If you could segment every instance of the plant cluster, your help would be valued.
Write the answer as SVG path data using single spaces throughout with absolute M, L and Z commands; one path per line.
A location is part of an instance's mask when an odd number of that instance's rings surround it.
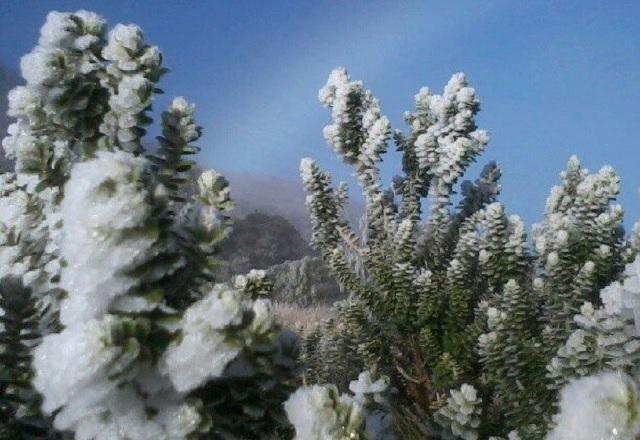
M 331 111 L 331 122 L 323 130 L 328 144 L 355 172 L 366 202 L 364 228 L 360 235 L 345 221 L 342 211 L 348 194 L 345 183 L 332 187 L 330 178 L 312 159 L 303 159 L 300 167 L 313 227 L 312 242 L 339 281 L 351 292 L 351 300 L 336 305 L 332 316 L 307 337 L 302 347 L 307 377 L 314 382 L 331 382 L 343 386 L 364 368 L 387 374 L 396 390 L 394 409 L 400 431 L 406 438 L 443 436 L 442 428 L 462 438 L 517 435 L 524 439 L 543 437 L 554 413 L 557 390 L 571 378 L 607 366 L 633 365 L 637 348 L 624 334 L 623 322 L 614 327 L 606 311 L 594 313 L 592 304 L 601 305 L 600 290 L 620 277 L 626 264 L 632 262 L 638 248 L 625 239 L 621 207 L 614 202 L 619 190 L 619 178 L 609 166 L 591 174 L 572 156 L 559 185 L 553 188 L 547 202 L 544 219 L 534 227 L 531 241 L 520 218 L 509 214 L 498 200 L 500 168 L 490 162 L 475 181 L 461 183 L 461 201 L 452 208 L 457 183 L 488 143 L 488 134 L 476 126 L 475 118 L 480 101 L 462 73 L 454 74 L 440 96 L 423 87 L 415 97 L 415 111 L 404 114 L 409 132 L 393 131 L 373 94 L 359 81 L 352 80 L 344 69 L 336 69 L 319 93 L 319 100 Z M 402 156 L 402 174 L 386 189 L 379 174 L 379 164 L 392 141 Z M 610 339 L 602 343 L 597 329 L 606 329 Z M 582 309 L 588 316 L 573 318 Z
M 196 194 L 186 198 L 184 189 L 201 130 L 194 121 L 194 105 L 176 97 L 162 116 L 157 151 L 148 152 L 141 141 L 151 120 L 150 113 L 159 78 L 166 72 L 159 49 L 146 43 L 140 29 L 134 25 L 117 25 L 107 34 L 104 20 L 91 12 L 50 13 L 42 29 L 39 44 L 20 61 L 25 84 L 9 94 L 9 114 L 17 119 L 2 142 L 8 157 L 15 160 L 15 173 L 2 175 L 2 230 L 0 252 L 2 275 L 19 278 L 23 304 L 12 301 L 6 292 L 17 288 L 3 277 L 3 387 L 8 391 L 3 398 L 3 428 L 31 424 L 33 399 L 17 398 L 32 377 L 29 393 L 42 400 L 41 410 L 54 421 L 46 428 L 74 434 L 77 439 L 171 439 L 193 437 L 220 438 L 258 438 L 267 432 L 285 429 L 283 403 L 295 386 L 295 337 L 274 323 L 269 284 L 263 273 L 255 271 L 223 284 L 214 282 L 214 246 L 228 233 L 231 203 L 226 179 L 211 169 L 198 176 Z M 34 317 L 44 306 L 52 321 L 47 325 Z
M 277 322 L 272 301 L 275 280 L 280 299 L 315 300 L 329 289 L 321 260 L 309 258 L 217 282 L 217 247 L 229 233 L 231 201 L 227 180 L 213 169 L 198 174 L 195 185 L 190 180 L 201 129 L 194 120 L 195 105 L 176 97 L 162 114 L 157 149 L 151 152 L 143 145 L 159 80 L 166 71 L 159 48 L 148 44 L 136 25 L 117 25 L 107 34 L 105 20 L 92 12 L 50 13 L 42 29 L 38 45 L 20 61 L 25 83 L 9 93 L 9 116 L 16 118 L 2 144 L 16 171 L 0 175 L 0 436 L 9 438 L 144 439 L 234 439 L 293 438 L 301 440 L 391 439 L 632 439 L 640 436 L 640 224 L 626 237 L 622 209 L 616 202 L 620 179 L 609 166 L 591 174 L 572 156 L 547 201 L 543 219 L 528 236 L 524 223 L 499 202 L 501 168 L 489 162 L 475 181 L 459 181 L 490 140 L 475 123 L 480 101 L 462 73 L 454 75 L 439 96 L 424 88 L 415 96 L 415 110 L 406 114 L 407 132 L 394 131 L 373 94 L 341 68 L 333 71 L 318 98 L 332 113 L 324 134 L 331 148 L 353 169 L 366 199 L 363 226 L 358 232 L 345 221 L 346 185 L 332 186 L 331 179 L 311 158 L 300 165 L 312 222 L 312 243 L 349 298 L 336 302 L 325 321 L 304 331 L 301 341 Z M 380 176 L 379 163 L 392 142 L 402 156 L 402 172 L 387 189 Z M 234 243 L 251 248 L 252 227 Z

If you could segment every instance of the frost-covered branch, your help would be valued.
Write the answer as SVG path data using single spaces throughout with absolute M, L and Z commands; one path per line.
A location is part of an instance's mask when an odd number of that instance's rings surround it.
M 186 174 L 193 162 L 183 158 L 199 151 L 192 144 L 201 133 L 193 118 L 195 107 L 183 98 L 174 99 L 162 118 L 163 135 L 157 155 L 145 154 L 141 139 L 151 121 L 148 114 L 159 77 L 164 73 L 158 48 L 147 44 L 136 25 L 117 25 L 105 40 L 105 21 L 93 13 L 81 11 L 74 13 L 51 13 L 42 29 L 39 45 L 21 61 L 26 85 L 12 91 L 10 114 L 18 119 L 2 143 L 8 155 L 16 160 L 16 174 L 2 176 L 0 253 L 3 275 L 17 276 L 34 292 L 36 304 L 50 304 L 51 326 L 41 325 L 44 335 L 33 352 L 34 388 L 43 395 L 42 410 L 53 418 L 55 428 L 79 439 L 177 439 L 203 435 L 254 438 L 278 430 L 284 413 L 281 406 L 295 386 L 296 340 L 275 322 L 270 299 L 271 284 L 261 272 L 253 272 L 232 284 L 216 284 L 212 275 L 214 246 L 229 230 L 228 210 L 232 207 L 227 180 L 213 169 L 200 174 L 194 196 L 188 196 Z M 16 318 L 3 305 L 4 321 Z M 27 414 L 21 410 L 11 415 L 18 418 Z

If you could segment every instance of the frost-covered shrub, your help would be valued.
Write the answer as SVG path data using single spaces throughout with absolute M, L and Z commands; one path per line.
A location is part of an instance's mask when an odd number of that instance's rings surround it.
M 345 183 L 332 186 L 330 177 L 312 159 L 304 158 L 299 165 L 313 227 L 312 243 L 351 297 L 346 303 L 337 304 L 328 320 L 306 336 L 302 347 L 306 378 L 313 383 L 334 383 L 341 389 L 363 369 L 375 369 L 389 376 L 398 393 L 393 395 L 396 429 L 407 438 L 435 436 L 438 431 L 433 418 L 461 437 L 542 439 L 554 411 L 558 388 L 577 371 L 564 378 L 564 370 L 579 367 L 573 357 L 578 351 L 588 351 L 584 374 L 597 366 L 589 360 L 600 355 L 583 346 L 580 319 L 573 319 L 587 301 L 600 308 L 600 290 L 620 277 L 626 264 L 632 261 L 638 251 L 636 233 L 625 239 L 621 206 L 615 203 L 620 180 L 611 167 L 604 167 L 594 174 L 583 168 L 576 157 L 571 157 L 558 185 L 551 190 L 542 221 L 534 227 L 531 241 L 523 221 L 498 202 L 501 170 L 490 162 L 474 182 L 466 181 L 460 185 L 461 200 L 455 208 L 451 203 L 461 176 L 487 146 L 488 134 L 474 123 L 480 101 L 462 73 L 453 75 L 440 96 L 423 87 L 415 97 L 415 111 L 404 114 L 409 132 L 393 131 L 377 100 L 361 81 L 353 81 L 344 69 L 336 69 L 319 93 L 320 102 L 331 111 L 331 120 L 323 132 L 329 146 L 355 173 L 366 201 L 363 234 L 358 234 L 348 223 L 343 212 L 348 192 Z M 448 404 L 447 393 L 455 404 L 461 385 L 473 386 L 483 410 L 476 408 L 472 425 L 450 423 L 458 410 Z M 402 157 L 402 172 L 387 189 L 380 176 L 379 165 L 392 140 Z M 613 336 L 607 341 L 615 364 L 635 363 L 636 346 Z M 571 338 L 565 351 L 557 350 Z
M 42 411 L 52 417 L 55 428 L 78 439 L 178 439 L 204 436 L 208 438 L 257 438 L 285 429 L 283 403 L 295 386 L 296 339 L 275 322 L 270 297 L 271 284 L 262 272 L 252 272 L 227 284 L 214 283 L 214 247 L 228 232 L 231 203 L 226 179 L 212 169 L 198 176 L 196 193 L 188 196 L 184 190 L 197 148 L 194 144 L 201 132 L 194 119 L 195 105 L 176 97 L 162 116 L 162 133 L 156 153 L 147 152 L 140 142 L 152 120 L 148 115 L 163 69 L 159 49 L 146 43 L 140 29 L 134 25 L 118 25 L 107 34 L 104 20 L 91 12 L 79 11 L 75 13 L 51 13 L 41 31 L 39 45 L 20 63 L 26 84 L 11 91 L 9 115 L 17 118 L 2 143 L 8 156 L 16 161 L 16 174 L 2 175 L 0 198 L 0 243 L 1 275 L 18 277 L 34 295 L 29 307 L 46 312 L 35 333 L 12 331 L 11 338 L 36 342 L 21 345 L 27 365 L 3 363 L 3 375 L 24 387 L 32 375 L 27 350 L 33 346 L 33 386 L 42 396 Z M 26 426 L 39 395 L 29 388 L 28 398 L 9 411 L 12 425 Z M 3 303 L 3 321 L 17 319 L 17 312 Z M 28 315 L 24 324 L 33 327 L 33 317 Z
M 406 114 L 408 133 L 394 132 L 374 95 L 342 69 L 335 70 L 318 95 L 333 117 L 323 132 L 330 146 L 355 172 L 366 200 L 363 234 L 356 234 L 342 215 L 348 193 L 345 185 L 331 186 L 331 178 L 308 158 L 300 166 L 313 226 L 312 242 L 350 297 L 335 304 L 329 317 L 306 335 L 302 345 L 303 386 L 296 391 L 297 338 L 276 323 L 270 298 L 273 285 L 263 270 L 252 270 L 225 283 L 215 283 L 215 248 L 228 233 L 231 202 L 227 180 L 213 169 L 200 174 L 195 185 L 187 184 L 201 131 L 194 119 L 195 106 L 176 97 L 162 115 L 157 151 L 152 154 L 142 146 L 159 78 L 165 73 L 159 48 L 148 45 L 136 25 L 118 25 L 107 34 L 104 20 L 92 12 L 50 13 L 37 46 L 20 61 L 25 84 L 9 93 L 9 115 L 16 118 L 2 144 L 16 171 L 0 177 L 0 280 L 16 280 L 0 287 L 1 432 L 94 439 L 268 438 L 295 435 L 301 439 L 462 437 L 508 439 L 635 437 L 639 435 L 637 382 L 640 278 L 640 225 L 625 239 L 621 207 L 614 203 L 620 180 L 609 166 L 590 174 L 574 156 L 548 198 L 543 220 L 534 228 L 530 247 L 525 224 L 498 202 L 500 167 L 490 162 L 475 181 L 460 184 L 461 202 L 451 208 L 458 181 L 488 143 L 488 135 L 474 124 L 480 101 L 462 73 L 454 75 L 439 96 L 424 88 L 415 96 L 415 112 Z M 385 189 L 378 168 L 391 139 L 402 154 L 402 174 Z
M 559 349 L 549 366 L 549 374 L 556 382 L 556 386 L 566 385 L 562 387 L 559 412 L 553 419 L 554 428 L 547 438 L 552 439 L 568 438 L 569 434 L 587 440 L 605 438 L 635 438 L 640 432 L 640 422 L 638 415 L 640 410 L 637 383 L 640 343 L 640 256 L 627 265 L 622 282 L 616 281 L 601 291 L 602 306 L 596 309 L 587 301 L 574 318 L 578 327 Z
M 640 360 L 640 256 L 626 266 L 623 280 L 614 282 L 600 291 L 601 306 L 595 309 L 591 302 L 585 302 L 574 318 L 577 329 L 571 333 L 564 344 L 560 346 L 555 357 L 551 361 L 548 367 L 549 375 L 559 387 L 572 378 L 593 374 L 607 369 L 631 372 L 636 369 Z

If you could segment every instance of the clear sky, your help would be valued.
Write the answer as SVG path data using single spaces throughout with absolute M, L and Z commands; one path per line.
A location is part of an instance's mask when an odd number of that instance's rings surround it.
M 612 164 L 624 180 L 621 200 L 627 212 L 627 225 L 640 218 L 640 145 L 638 141 L 640 92 L 640 1 L 341 1 L 337 0 L 245 1 L 52 1 L 0 0 L 0 62 L 17 69 L 20 57 L 36 43 L 39 28 L 49 10 L 72 11 L 85 8 L 102 14 L 112 25 L 119 22 L 140 24 L 149 42 L 163 49 L 166 66 L 173 70 L 160 84 L 168 96 L 182 95 L 198 104 L 200 124 L 204 126 L 202 163 L 222 170 L 289 177 L 298 181 L 297 170 L 300 157 L 313 156 L 339 179 L 347 178 L 350 172 L 333 156 L 320 134 L 329 117 L 317 101 L 317 92 L 333 67 L 346 66 L 354 78 L 363 79 L 380 99 L 385 114 L 401 129 L 403 111 L 411 109 L 414 95 L 423 84 L 440 91 L 452 73 L 464 70 L 483 102 L 478 124 L 489 131 L 493 140 L 469 178 L 474 178 L 483 162 L 496 159 L 503 167 L 503 199 L 510 212 L 522 215 L 529 224 L 541 218 L 545 198 L 571 154 L 577 154 L 590 169 Z M 388 180 L 399 162 L 391 158 L 383 167 Z M 163 97 L 157 101 L 160 108 L 168 101 Z

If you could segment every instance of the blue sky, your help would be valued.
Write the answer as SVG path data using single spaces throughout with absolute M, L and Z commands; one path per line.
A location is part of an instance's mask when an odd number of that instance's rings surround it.
M 0 0 L 0 63 L 17 68 L 20 56 L 36 44 L 38 31 L 48 10 L 72 11 L 81 8 L 95 11 L 106 17 L 111 25 L 119 22 L 140 24 L 149 42 L 163 49 L 166 66 L 173 70 L 160 84 L 168 96 L 182 95 L 197 103 L 204 131 L 202 163 L 222 170 L 287 177 L 298 181 L 297 170 L 300 157 L 313 156 L 338 179 L 348 179 L 350 171 L 326 147 L 320 131 L 329 118 L 317 101 L 317 92 L 333 67 L 346 66 L 354 78 L 363 79 L 380 99 L 385 114 L 401 129 L 403 111 L 411 109 L 414 95 L 423 84 L 440 91 L 452 73 L 464 70 L 483 102 L 478 124 L 490 132 L 492 140 L 485 154 L 467 177 L 473 179 L 484 162 L 495 159 L 503 166 L 503 199 L 510 212 L 522 215 L 529 224 L 541 218 L 545 198 L 571 154 L 577 154 L 591 170 L 606 164 L 613 165 L 624 180 L 621 201 L 626 208 L 628 225 L 640 218 L 640 144 L 638 140 L 640 91 L 640 2 L 634 1 L 445 1 L 193 1 L 28 1 Z M 398 165 L 398 158 L 388 158 L 383 169 L 388 180 Z M 168 97 L 159 98 L 157 108 L 165 106 Z

